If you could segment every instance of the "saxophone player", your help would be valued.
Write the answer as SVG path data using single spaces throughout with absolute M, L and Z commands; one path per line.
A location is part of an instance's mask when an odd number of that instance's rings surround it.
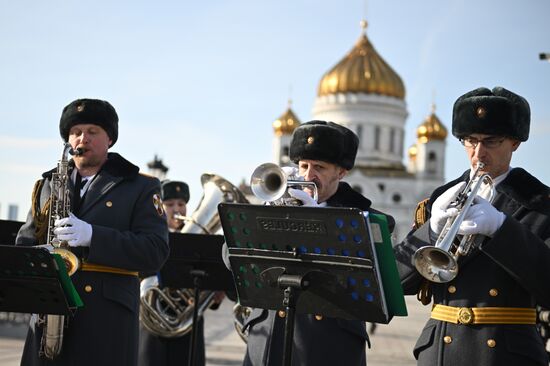
M 32 317 L 21 361 L 21 365 L 124 365 L 137 366 L 138 345 L 139 285 L 138 272 L 155 272 L 162 266 L 169 253 L 167 224 L 160 196 L 160 183 L 158 179 L 140 174 L 139 168 L 116 153 L 107 151 L 116 143 L 118 136 L 118 114 L 109 102 L 96 99 L 78 99 L 67 105 L 62 111 L 59 126 L 61 138 L 79 152 L 69 163 L 67 177 L 71 211 L 68 216 L 55 220 L 53 229 L 49 227 L 48 212 L 53 203 L 49 202 L 53 171 L 46 172 L 35 185 L 30 212 L 16 239 L 16 245 L 32 245 L 43 244 L 45 235 L 51 229 L 59 241 L 66 241 L 71 251 L 80 258 L 81 268 L 70 278 L 85 305 L 67 319 L 60 353 L 52 359 L 45 359 L 41 347 L 44 324 L 40 324 L 36 315 Z
M 463 144 L 470 168 L 454 180 L 436 189 L 428 200 L 420 203 L 415 214 L 415 226 L 404 241 L 394 248 L 404 290 L 409 295 L 415 294 L 426 305 L 433 301 L 431 315 L 412 352 L 420 365 L 548 365 L 548 357 L 536 327 L 536 305 L 550 307 L 550 189 L 522 168 L 510 166 L 512 155 L 529 136 L 530 106 L 524 98 L 502 87 L 478 88 L 463 95 L 456 100 L 453 108 L 452 133 Z M 472 204 L 459 212 L 465 219 L 457 224 L 459 237 L 475 238 L 474 245 L 466 255 L 457 256 L 458 272 L 455 277 L 433 282 L 423 279 L 410 260 L 419 248 L 432 246 L 445 226 L 448 218 L 457 217 L 457 208 L 448 208 L 469 181 L 475 181 L 476 170 L 490 176 L 492 184 L 482 183 Z

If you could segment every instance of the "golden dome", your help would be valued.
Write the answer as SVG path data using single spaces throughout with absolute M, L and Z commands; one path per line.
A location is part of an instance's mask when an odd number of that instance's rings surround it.
M 413 144 L 410 148 L 409 146 L 408 153 L 409 159 L 416 159 L 417 153 L 418 153 L 418 149 L 416 144 Z
M 351 51 L 335 66 L 324 75 L 321 80 L 318 89 L 318 96 L 339 93 L 359 93 L 376 94 L 394 97 L 404 100 L 405 94 L 405 87 L 400 77 L 384 60 L 376 51 L 366 35 L 366 30 L 363 33 Z M 366 21 L 362 25 L 365 30 L 366 27 Z
M 423 123 L 417 128 L 417 137 L 419 143 L 426 143 L 431 140 L 445 140 L 448 134 L 447 130 L 436 115 L 435 112 L 435 105 L 433 105 L 431 114 L 427 117 Z
M 279 136 L 286 134 L 292 134 L 293 132 L 301 123 L 300 121 L 290 107 L 290 101 L 287 109 L 284 114 L 280 116 L 277 120 L 273 122 L 273 126 L 275 134 Z

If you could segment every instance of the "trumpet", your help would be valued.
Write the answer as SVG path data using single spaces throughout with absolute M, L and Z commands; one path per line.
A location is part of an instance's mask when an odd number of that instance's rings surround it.
M 283 169 L 273 163 L 264 163 L 257 167 L 252 174 L 250 182 L 251 189 L 255 196 L 263 201 L 270 202 L 271 205 L 300 205 L 296 200 L 288 194 L 288 188 L 297 187 L 301 189 L 309 187 L 313 190 L 313 200 L 318 201 L 318 192 L 316 184 L 312 181 L 305 181 L 303 178 L 293 174 L 287 177 Z
M 488 173 L 477 176 L 485 164 L 482 162 L 478 162 L 472 178 L 464 188 L 451 203 L 449 207 L 457 208 L 458 212 L 455 216 L 449 217 L 440 234 L 434 246 L 424 246 L 415 251 L 413 258 L 413 262 L 417 270 L 422 276 L 430 281 L 438 283 L 444 283 L 449 282 L 457 276 L 459 271 L 457 262 L 459 257 L 468 255 L 473 247 L 473 244 L 477 242 L 476 235 L 464 235 L 457 246 L 453 244 L 460 228 L 460 226 L 480 189 L 483 182 L 486 182 L 491 188 L 490 196 L 487 201 L 492 202 L 495 195 L 494 183 Z

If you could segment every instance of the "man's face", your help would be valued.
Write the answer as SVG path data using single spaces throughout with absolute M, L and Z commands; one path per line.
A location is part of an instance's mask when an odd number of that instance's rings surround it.
M 163 206 L 166 213 L 168 226 L 170 229 L 175 230 L 179 229 L 182 225 L 182 221 L 174 218 L 174 215 L 177 214 L 184 216 L 186 215 L 186 207 L 187 209 L 186 202 L 182 199 L 177 198 L 173 199 L 168 199 L 163 201 Z
M 68 141 L 73 149 L 80 148 L 84 153 L 73 158 L 78 169 L 95 168 L 101 167 L 107 158 L 107 153 L 112 141 L 104 129 L 98 125 L 92 124 L 77 124 L 70 129 Z
M 339 181 L 346 175 L 347 170 L 335 164 L 327 162 L 315 160 L 300 160 L 298 164 L 299 171 L 299 175 L 303 177 L 307 181 L 312 181 L 316 184 L 318 192 L 318 203 L 324 202 L 334 195 L 337 190 Z M 313 195 L 312 189 L 306 188 L 306 191 Z
M 517 140 L 506 137 L 500 136 L 480 134 L 473 134 L 463 139 L 463 143 L 471 165 L 472 169 L 475 169 L 479 161 L 483 162 L 486 166 L 479 173 L 488 173 L 493 179 L 504 173 L 509 169 L 513 151 L 516 151 L 520 144 Z

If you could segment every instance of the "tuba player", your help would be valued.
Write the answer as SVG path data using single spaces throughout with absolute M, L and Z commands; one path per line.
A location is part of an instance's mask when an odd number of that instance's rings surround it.
M 184 335 L 171 338 L 164 337 L 154 334 L 140 323 L 139 366 L 154 366 L 189 365 L 191 337 L 191 331 Z M 175 215 L 185 216 L 187 212 L 187 204 L 190 198 L 189 186 L 185 182 L 167 180 L 162 182 L 161 189 L 161 195 L 168 225 L 169 232 L 180 232 L 184 225 L 184 221 L 175 217 Z M 197 333 L 197 337 L 195 365 L 200 366 L 205 364 L 204 320 L 201 316 L 197 325 L 193 324 Z M 156 275 L 143 280 L 142 284 L 152 280 L 158 287 L 158 280 Z

